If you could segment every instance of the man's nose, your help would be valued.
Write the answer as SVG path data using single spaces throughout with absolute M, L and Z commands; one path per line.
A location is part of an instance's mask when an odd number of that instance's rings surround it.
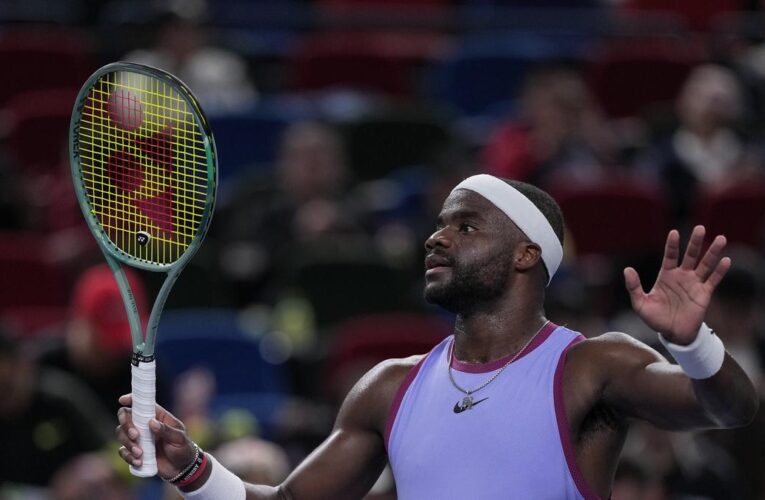
M 449 237 L 448 226 L 443 228 L 439 229 L 432 233 L 425 243 L 425 247 L 427 250 L 431 250 L 437 246 L 447 247 L 451 246 L 451 240 Z

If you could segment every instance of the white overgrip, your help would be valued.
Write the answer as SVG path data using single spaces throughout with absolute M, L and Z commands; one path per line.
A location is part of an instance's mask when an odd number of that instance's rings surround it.
M 130 466 L 130 472 L 134 475 L 140 477 L 151 477 L 157 475 L 157 466 L 155 448 L 153 437 L 148 425 L 149 420 L 155 417 L 156 413 L 155 404 L 156 379 L 155 370 L 155 360 L 148 362 L 139 362 L 138 366 L 132 364 L 132 394 L 133 398 L 132 411 L 132 420 L 140 434 L 139 445 L 143 452 L 141 457 L 142 463 L 141 467 Z

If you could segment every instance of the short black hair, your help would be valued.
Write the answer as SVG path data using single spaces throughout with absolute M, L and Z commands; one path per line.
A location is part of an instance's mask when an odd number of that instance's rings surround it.
M 562 211 L 560 207 L 554 199 L 547 193 L 541 189 L 533 185 L 520 181 L 502 178 L 502 180 L 520 192 L 530 200 L 542 213 L 548 221 L 559 240 L 562 247 L 564 242 L 564 223 Z

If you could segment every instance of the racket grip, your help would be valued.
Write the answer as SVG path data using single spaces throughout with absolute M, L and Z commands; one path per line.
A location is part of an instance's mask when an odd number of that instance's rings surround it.
M 132 420 L 140 434 L 139 445 L 143 452 L 142 457 L 142 463 L 141 467 L 130 466 L 130 472 L 134 475 L 140 477 L 151 477 L 157 475 L 157 466 L 155 445 L 152 433 L 148 426 L 149 420 L 156 417 L 155 398 L 156 385 L 155 360 L 148 362 L 140 362 L 137 366 L 132 364 L 132 395 L 133 399 L 132 410 Z

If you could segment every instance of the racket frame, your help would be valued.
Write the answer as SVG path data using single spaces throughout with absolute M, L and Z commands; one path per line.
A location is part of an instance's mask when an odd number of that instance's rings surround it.
M 214 209 L 218 182 L 217 153 L 212 133 L 205 115 L 189 88 L 177 78 L 164 71 L 135 63 L 117 62 L 102 67 L 91 75 L 81 89 L 74 104 L 69 133 L 69 148 L 71 172 L 79 205 L 91 232 L 94 236 L 114 276 L 121 294 L 130 325 L 133 348 L 131 363 L 133 394 L 133 422 L 141 433 L 140 444 L 144 451 L 143 463 L 140 467 L 130 466 L 131 473 L 140 477 L 150 477 L 157 474 L 156 451 L 148 424 L 154 414 L 155 400 L 155 372 L 154 349 L 158 324 L 168 296 L 180 273 L 200 247 L 209 227 Z M 178 259 L 171 263 L 159 264 L 131 256 L 111 242 L 93 211 L 84 183 L 80 161 L 79 127 L 84 107 L 93 86 L 103 75 L 117 72 L 133 72 L 160 79 L 172 87 L 188 104 L 201 133 L 207 164 L 207 175 L 208 179 L 202 218 L 191 242 Z M 144 337 L 138 308 L 122 264 L 147 271 L 168 273 L 156 297 L 147 323 Z
M 200 247 L 212 219 L 218 182 L 217 152 L 208 120 L 190 89 L 176 77 L 156 68 L 130 62 L 116 62 L 105 65 L 91 75 L 81 89 L 75 102 L 69 131 L 70 161 L 73 180 L 79 204 L 88 225 L 113 272 L 122 296 L 128 316 L 133 344 L 134 363 L 153 358 L 158 323 L 167 298 L 180 273 Z M 162 79 L 172 86 L 193 110 L 194 117 L 201 131 L 207 162 L 208 183 L 202 219 L 190 244 L 176 261 L 168 264 L 158 264 L 133 257 L 120 249 L 109 240 L 96 216 L 89 210 L 91 206 L 81 173 L 79 154 L 79 123 L 89 94 L 93 86 L 103 75 L 122 71 L 139 73 L 154 78 Z M 136 302 L 124 272 L 120 267 L 120 263 L 151 272 L 166 272 L 167 276 L 154 302 L 144 337 Z

